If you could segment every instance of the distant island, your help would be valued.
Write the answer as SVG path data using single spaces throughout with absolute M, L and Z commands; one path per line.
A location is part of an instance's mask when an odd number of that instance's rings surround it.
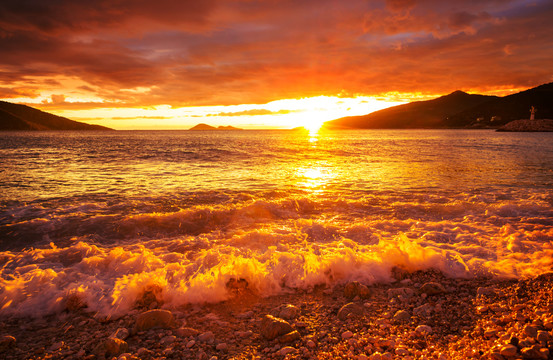
M 0 131 L 19 131 L 62 130 L 113 130 L 113 129 L 98 125 L 92 125 L 75 121 L 48 113 L 25 105 L 15 104 L 3 101 L 0 101 Z
M 193 131 L 204 131 L 223 130 L 242 130 L 244 129 L 234 127 L 232 126 L 220 126 L 216 127 L 208 125 L 204 123 L 200 123 L 193 127 L 188 130 Z
M 524 91 L 503 97 L 469 94 L 462 91 L 456 91 L 450 94 L 429 101 L 419 101 L 392 107 L 371 113 L 366 115 L 346 117 L 326 122 L 323 127 L 327 129 L 408 129 L 431 128 L 453 128 L 496 129 L 514 120 L 528 119 L 530 115 L 529 111 L 533 106 L 537 109 L 540 119 L 553 118 L 553 83 L 549 83 Z

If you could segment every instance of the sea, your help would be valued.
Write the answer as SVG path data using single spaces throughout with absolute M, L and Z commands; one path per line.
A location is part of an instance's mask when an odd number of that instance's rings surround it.
M 355 280 L 370 285 L 394 282 L 394 271 L 438 270 L 449 277 L 469 279 L 479 277 L 515 279 L 530 278 L 553 270 L 553 133 L 508 133 L 489 130 L 363 130 L 310 133 L 306 131 L 248 130 L 238 131 L 0 132 L 0 316 L 41 316 L 63 311 L 71 299 L 102 315 L 111 316 L 131 311 L 145 294 L 154 294 L 158 303 L 167 308 L 227 300 L 237 284 L 260 296 L 312 291 L 319 286 L 330 288 Z

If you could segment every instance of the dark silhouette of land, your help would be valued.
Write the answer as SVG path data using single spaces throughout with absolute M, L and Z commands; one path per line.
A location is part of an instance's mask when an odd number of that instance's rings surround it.
M 513 120 L 528 119 L 530 114 L 529 110 L 533 106 L 538 109 L 536 118 L 553 118 L 553 83 L 549 83 L 524 91 L 504 97 L 477 95 L 459 91 L 431 100 L 414 102 L 385 109 L 365 115 L 342 118 L 326 122 L 323 127 L 330 129 L 362 129 L 439 128 L 497 128 Z
M 206 131 L 221 130 L 242 130 L 244 129 L 234 127 L 232 126 L 220 126 L 216 127 L 208 125 L 204 123 L 200 123 L 193 127 L 188 130 L 195 131 Z
M 0 130 L 85 130 L 114 130 L 112 129 L 98 125 L 92 125 L 75 121 L 48 113 L 25 105 L 15 104 L 3 101 L 0 101 Z

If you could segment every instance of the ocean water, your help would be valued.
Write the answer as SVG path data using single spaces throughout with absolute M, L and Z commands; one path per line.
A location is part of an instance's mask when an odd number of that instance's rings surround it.
M 265 296 L 300 290 L 306 292 L 318 285 L 332 286 L 354 280 L 373 283 L 392 282 L 392 268 L 399 267 L 410 271 L 435 268 L 452 277 L 469 278 L 479 276 L 526 278 L 553 270 L 553 133 L 501 133 L 485 130 L 364 130 L 311 134 L 299 131 L 228 131 L 206 132 L 175 131 L 59 132 L 0 132 L 0 315 L 41 315 L 58 312 L 75 299 L 103 315 L 121 314 L 132 309 L 144 294 L 154 294 L 159 304 L 171 309 L 187 303 L 215 302 L 227 299 L 232 292 L 227 285 L 244 278 L 250 291 Z

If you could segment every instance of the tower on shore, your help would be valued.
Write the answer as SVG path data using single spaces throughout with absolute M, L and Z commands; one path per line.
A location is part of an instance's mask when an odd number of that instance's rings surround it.
M 530 120 L 534 120 L 535 118 L 535 112 L 538 110 L 533 106 L 531 106 L 530 113 Z

